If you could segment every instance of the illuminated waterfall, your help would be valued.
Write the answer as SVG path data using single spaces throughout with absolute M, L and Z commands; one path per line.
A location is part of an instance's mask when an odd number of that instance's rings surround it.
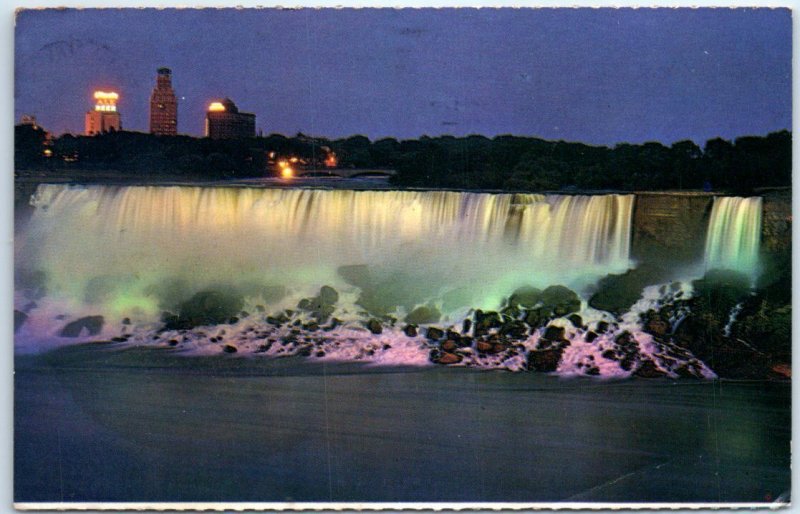
M 739 197 L 715 197 L 713 205 L 705 247 L 705 265 L 707 269 L 718 268 L 730 269 L 753 275 L 757 272 L 760 245 L 762 214 L 762 199 L 758 197 L 743 198 Z
M 105 308 L 119 315 L 134 308 L 154 314 L 158 309 L 151 291 L 169 281 L 184 281 L 192 291 L 223 284 L 238 287 L 279 285 L 305 295 L 328 283 L 346 292 L 350 286 L 336 273 L 339 266 L 366 265 L 375 278 L 390 280 L 416 291 L 418 303 L 456 296 L 464 307 L 497 306 L 505 295 L 523 283 L 542 287 L 559 283 L 578 287 L 610 272 L 618 272 L 628 267 L 633 195 L 573 196 L 400 191 L 371 191 L 202 187 L 129 187 L 41 185 L 33 199 L 34 213 L 17 242 L 17 267 L 45 272 L 49 293 L 74 303 L 99 296 L 87 293 L 87 288 L 101 291 Z

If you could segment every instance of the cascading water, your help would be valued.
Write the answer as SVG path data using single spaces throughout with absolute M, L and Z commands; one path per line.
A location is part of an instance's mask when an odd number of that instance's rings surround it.
M 14 340 L 19 352 L 71 341 L 110 340 L 133 345 L 167 345 L 194 354 L 237 353 L 364 361 L 387 364 L 418 365 L 436 362 L 517 370 L 529 368 L 528 356 L 564 350 L 559 364 L 551 372 L 628 377 L 643 361 L 674 377 L 678 366 L 690 365 L 697 376 L 714 376 L 702 363 L 638 330 L 639 311 L 658 305 L 660 292 L 622 318 L 586 307 L 571 291 L 582 291 L 605 275 L 628 270 L 633 194 L 585 196 L 398 191 L 370 191 L 207 187 L 126 187 L 41 185 L 32 199 L 33 214 L 17 231 L 15 306 L 23 323 Z M 540 288 L 547 309 L 541 321 L 528 320 L 529 310 L 503 314 L 517 335 L 505 340 L 496 325 L 473 339 L 463 322 L 479 315 L 472 309 L 500 309 L 511 292 L 522 286 Z M 196 324 L 186 312 L 207 308 L 230 292 L 242 301 L 220 321 Z M 406 323 L 435 324 L 462 332 L 466 340 L 441 346 Z M 580 310 L 582 318 L 568 320 L 564 314 Z M 408 321 L 414 313 L 428 321 Z M 558 302 L 571 305 L 559 312 Z M 452 330 L 447 337 L 461 340 Z
M 745 198 L 741 197 L 715 197 L 710 219 L 705 248 L 705 269 L 723 268 L 738 271 L 754 277 L 758 270 L 762 215 L 762 197 Z
M 239 188 L 167 187 L 80 187 L 42 185 L 33 199 L 35 210 L 17 245 L 17 266 L 44 272 L 50 294 L 69 302 L 101 300 L 108 314 L 129 315 L 131 310 L 154 313 L 159 309 L 152 291 L 166 281 L 181 281 L 194 291 L 215 286 L 282 286 L 306 295 L 326 284 L 347 289 L 337 271 L 340 266 L 367 265 L 376 279 L 399 282 L 410 294 L 409 302 L 422 303 L 446 296 L 454 307 L 493 307 L 516 286 L 527 283 L 542 287 L 556 283 L 578 285 L 609 272 L 623 270 L 628 266 L 630 223 L 633 196 L 557 196 L 431 192 L 336 191 Z

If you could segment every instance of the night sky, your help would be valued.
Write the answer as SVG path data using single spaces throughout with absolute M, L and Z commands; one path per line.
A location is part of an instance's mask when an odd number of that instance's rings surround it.
M 123 127 L 128 130 L 148 131 L 149 98 L 158 67 L 170 66 L 179 103 L 178 132 L 201 136 L 205 106 L 213 99 L 229 96 L 243 111 L 257 113 L 257 127 L 265 133 L 306 134 L 336 138 L 360 133 L 369 137 L 415 138 L 422 135 L 513 134 L 600 144 L 691 139 L 699 143 L 718 136 L 760 135 L 791 127 L 791 15 L 789 9 L 526 9 L 198 10 L 112 9 L 23 11 L 16 20 L 15 118 L 32 113 L 48 131 L 82 133 L 84 113 L 92 106 L 92 90 L 113 88 L 119 92 Z

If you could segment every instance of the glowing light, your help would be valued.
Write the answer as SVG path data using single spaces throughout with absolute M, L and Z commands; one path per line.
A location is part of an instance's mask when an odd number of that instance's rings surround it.
M 109 112 L 117 112 L 116 103 L 119 98 L 119 94 L 115 92 L 95 91 L 93 96 L 96 101 L 94 108 L 96 111 Z
M 49 149 L 45 149 L 43 153 L 44 153 L 44 156 L 49 157 L 51 157 L 53 154 L 52 150 L 48 148 Z
M 114 92 L 94 91 L 94 98 L 97 100 L 111 100 L 116 101 L 119 97 L 118 93 Z
M 326 167 L 330 168 L 334 168 L 337 166 L 338 162 L 335 153 L 331 152 L 326 157 L 324 163 Z
M 300 160 L 296 157 L 292 157 L 289 162 L 296 163 Z
M 212 102 L 208 107 L 208 111 L 211 112 L 223 112 L 226 110 L 224 105 L 220 102 Z
M 288 161 L 284 160 L 282 160 L 278 162 L 279 167 L 284 168 L 290 167 Z
M 282 168 L 281 173 L 282 178 L 287 178 L 285 179 L 291 178 L 294 176 L 294 172 L 292 168 L 287 166 Z

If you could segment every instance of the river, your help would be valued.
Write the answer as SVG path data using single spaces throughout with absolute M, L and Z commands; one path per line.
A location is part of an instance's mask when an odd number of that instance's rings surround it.
M 790 386 L 784 383 L 630 379 L 609 381 L 535 374 L 434 368 L 395 369 L 341 364 L 310 363 L 296 359 L 191 358 L 172 351 L 87 345 L 16 359 L 15 494 L 16 502 L 170 501 L 269 502 L 451 501 L 470 502 L 770 502 L 790 489 Z

